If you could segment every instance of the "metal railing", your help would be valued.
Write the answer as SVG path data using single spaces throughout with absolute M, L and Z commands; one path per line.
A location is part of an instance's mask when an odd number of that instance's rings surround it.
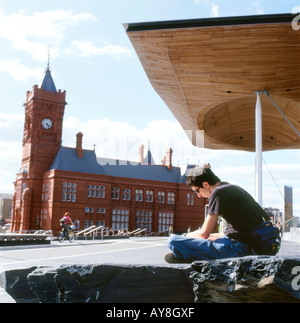
M 79 235 L 84 234 L 89 231 L 93 229 L 94 228 L 96 228 L 96 225 L 94 225 L 81 231 L 75 233 L 75 238 L 77 239 Z
M 299 217 L 294 217 L 282 223 L 282 229 L 283 239 L 285 240 L 297 242 L 300 242 L 300 221 Z

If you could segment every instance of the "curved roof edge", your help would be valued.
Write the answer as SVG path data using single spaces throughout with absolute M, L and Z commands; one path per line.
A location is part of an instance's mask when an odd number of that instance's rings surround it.
M 228 17 L 206 18 L 198 19 L 178 20 L 162 21 L 152 22 L 130 23 L 124 23 L 123 25 L 126 31 L 127 32 L 142 31 L 164 29 L 192 28 L 197 27 L 208 27 L 225 26 L 254 24 L 279 23 L 284 23 L 291 22 L 298 14 L 285 13 L 283 14 L 254 15 L 248 16 L 234 16 Z

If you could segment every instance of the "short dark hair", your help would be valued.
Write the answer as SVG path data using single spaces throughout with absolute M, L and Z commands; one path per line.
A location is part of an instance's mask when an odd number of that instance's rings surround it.
M 189 173 L 186 178 L 186 182 L 188 186 L 189 187 L 193 186 L 202 188 L 203 186 L 202 187 L 203 182 L 208 182 L 209 185 L 214 185 L 219 182 L 221 182 L 221 181 L 218 176 L 215 175 L 211 169 L 211 167 L 209 163 L 207 163 L 201 166 L 196 166 L 195 168 L 191 169 Z

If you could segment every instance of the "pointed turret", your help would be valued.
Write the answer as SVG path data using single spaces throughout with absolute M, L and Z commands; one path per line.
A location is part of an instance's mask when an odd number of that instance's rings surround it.
M 50 93 L 52 92 L 57 93 L 57 90 L 51 74 L 50 67 L 50 49 L 49 47 L 48 59 L 47 68 L 45 72 L 45 75 L 39 86 L 39 88 L 43 88 L 45 91 L 45 92 L 49 91 Z
M 45 75 L 39 87 L 39 88 L 43 88 L 45 92 L 49 91 L 50 93 L 52 92 L 57 93 L 57 90 L 51 74 L 51 72 L 49 68 L 46 69 Z
M 150 148 L 150 143 L 148 143 L 148 151 L 146 157 L 144 159 L 144 163 L 147 164 L 151 165 L 155 165 L 155 162 L 152 156 L 152 154 Z

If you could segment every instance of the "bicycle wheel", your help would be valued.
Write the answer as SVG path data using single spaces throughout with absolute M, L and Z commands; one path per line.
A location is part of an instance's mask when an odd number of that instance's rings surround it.
M 57 237 L 59 242 L 62 243 L 63 242 L 65 237 L 64 238 L 64 233 L 61 231 L 59 232 Z
M 69 241 L 72 242 L 75 240 L 75 235 L 73 231 L 69 231 Z

